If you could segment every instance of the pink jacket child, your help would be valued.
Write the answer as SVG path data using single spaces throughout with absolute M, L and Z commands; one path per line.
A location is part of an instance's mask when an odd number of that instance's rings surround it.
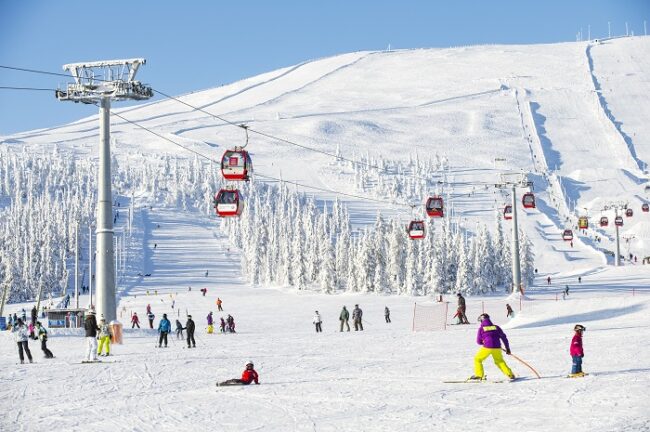
M 582 341 L 582 333 L 587 329 L 583 326 L 578 324 L 574 328 L 575 333 L 572 339 L 570 349 L 570 354 L 572 358 L 572 367 L 571 374 L 568 376 L 575 377 L 584 376 L 584 373 L 582 371 L 582 358 L 584 357 L 584 353 Z

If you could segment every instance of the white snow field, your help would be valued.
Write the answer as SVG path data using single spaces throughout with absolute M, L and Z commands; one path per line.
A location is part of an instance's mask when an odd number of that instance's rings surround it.
M 315 291 L 248 285 L 241 274 L 239 252 L 230 245 L 216 218 L 158 205 L 145 195 L 136 196 L 135 234 L 129 249 L 128 273 L 120 282 L 119 317 L 126 327 L 134 310 L 146 328 L 145 307 L 150 303 L 158 321 L 164 312 L 173 320 L 191 312 L 197 324 L 197 349 L 188 349 L 172 336 L 169 348 L 155 348 L 156 331 L 125 329 L 124 345 L 112 346 L 113 355 L 100 364 L 81 364 L 86 342 L 74 332 L 52 330 L 48 346 L 57 358 L 45 361 L 37 343 L 30 344 L 36 365 L 19 365 L 15 344 L 8 333 L 0 334 L 0 430 L 138 431 L 219 430 L 320 431 L 471 430 L 492 431 L 650 431 L 648 381 L 650 362 L 650 266 L 640 263 L 650 252 L 650 213 L 643 213 L 650 160 L 649 77 L 650 38 L 634 37 L 590 42 L 520 46 L 492 46 L 353 53 L 306 62 L 228 85 L 180 96 L 183 101 L 239 124 L 310 147 L 351 158 L 367 155 L 405 162 L 416 151 L 422 158 L 447 157 L 450 168 L 439 176 L 452 184 L 439 191 L 459 196 L 450 205 L 458 221 L 471 232 L 479 222 L 493 229 L 495 208 L 500 211 L 508 198 L 497 190 L 472 191 L 472 183 L 495 184 L 504 172 L 525 170 L 534 184 L 537 209 L 519 209 L 521 226 L 533 244 L 539 276 L 522 301 L 499 295 L 468 299 L 469 325 L 428 332 L 412 332 L 414 303 L 434 304 L 431 298 L 356 294 L 325 295 Z M 114 111 L 190 149 L 218 160 L 226 148 L 244 143 L 243 131 L 173 100 L 165 100 Z M 319 199 L 332 200 L 338 191 L 361 195 L 347 169 L 330 157 L 252 133 L 249 146 L 257 172 L 333 191 L 314 193 Z M 477 315 L 485 309 L 508 333 L 513 353 L 537 368 L 541 378 L 510 356 L 505 358 L 521 382 L 457 384 L 442 381 L 463 380 L 473 373 Z M 0 146 L 47 155 L 55 144 L 72 158 L 96 157 L 98 124 L 96 116 L 67 125 L 0 137 Z M 112 117 L 113 155 L 127 167 L 131 156 L 171 154 L 194 158 L 192 154 L 119 118 Z M 613 201 L 626 203 L 635 211 L 621 230 L 631 241 L 622 246 L 622 254 L 638 255 L 638 263 L 625 261 L 621 268 L 612 266 L 614 212 L 602 208 Z M 410 209 L 343 196 L 356 228 L 373 222 L 377 211 L 410 219 Z M 565 379 L 570 369 L 569 343 L 576 323 L 585 325 L 585 379 Z M 351 310 L 357 302 L 364 310 L 365 331 L 338 332 L 338 315 L 343 304 Z M 254 361 L 261 380 L 260 386 L 216 388 L 215 382 L 240 376 L 246 361 Z M 207 312 L 235 316 L 237 334 L 205 334 Z M 323 333 L 316 334 L 311 322 L 315 309 L 323 314 Z M 589 215 L 591 228 L 579 234 L 575 226 L 579 215 Z M 489 359 L 485 365 L 489 381 L 503 379 Z M 574 228 L 573 246 L 560 239 L 564 228 Z M 602 214 L 611 218 L 608 229 L 594 227 Z M 505 319 L 507 302 L 517 311 L 514 320 Z M 383 306 L 391 308 L 392 324 L 384 323 Z M 6 310 L 13 313 L 32 304 L 9 304 Z M 224 314 L 216 312 L 217 295 L 224 301 Z M 560 293 L 566 283 L 572 288 L 566 301 Z M 449 324 L 455 304 L 454 296 L 445 296 L 450 303 Z M 147 83 L 145 67 L 138 77 Z

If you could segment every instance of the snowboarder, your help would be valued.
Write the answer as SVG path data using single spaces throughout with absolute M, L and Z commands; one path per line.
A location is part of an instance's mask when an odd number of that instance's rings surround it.
M 226 323 L 223 317 L 221 317 L 220 320 L 220 331 L 221 333 L 225 333 L 226 329 Z
M 140 328 L 139 321 L 139 317 L 138 317 L 136 312 L 134 312 L 131 320 L 132 324 L 132 328 L 134 328 L 136 325 L 139 329 Z
M 315 311 L 315 314 L 313 318 L 313 322 L 315 325 L 316 332 L 322 332 L 322 326 L 321 328 L 322 321 L 321 317 L 318 311 Z
M 506 354 L 510 355 L 510 350 L 509 343 L 505 334 L 499 326 L 493 324 L 490 319 L 489 315 L 484 313 L 480 315 L 478 319 L 481 323 L 477 335 L 477 342 L 481 347 L 475 356 L 474 361 L 474 375 L 470 377 L 470 380 L 480 380 L 484 379 L 484 375 L 483 362 L 487 357 L 492 356 L 495 363 L 506 376 L 511 379 L 515 378 L 513 373 L 503 359 L 501 347 L 501 340 L 505 346 Z
M 344 305 L 340 314 L 340 332 L 343 332 L 343 329 L 344 325 L 347 326 L 347 331 L 349 332 L 350 331 L 349 320 L 349 313 L 345 305 Z
M 90 310 L 87 315 L 84 323 L 86 341 L 87 345 L 86 356 L 85 360 L 90 362 L 91 361 L 97 361 L 97 332 L 98 328 L 94 310 Z
M 160 348 L 164 340 L 165 347 L 167 347 L 168 341 L 167 337 L 169 332 L 171 331 L 171 323 L 167 318 L 167 314 L 163 314 L 163 318 L 159 323 L 158 332 L 160 333 L 158 347 Z
M 388 307 L 386 305 L 385 307 L 384 314 L 386 323 L 391 323 L 390 315 L 390 311 Z
M 586 328 L 579 324 L 574 327 L 575 333 L 572 339 L 570 350 L 570 354 L 572 358 L 572 368 L 569 377 L 582 377 L 585 375 L 582 369 L 582 360 L 584 356 L 582 341 L 582 336 Z
M 459 320 L 459 324 L 469 324 L 469 322 L 466 316 L 466 303 L 465 299 L 460 292 L 458 294 L 457 292 L 458 308 L 458 312 L 456 313 L 460 312 Z
M 37 320 L 36 325 L 38 332 L 38 337 L 41 341 L 41 348 L 45 355 L 45 358 L 54 358 L 52 352 L 48 349 L 46 345 L 47 341 L 47 331 L 44 326 L 43 327 L 39 320 L 38 322 Z
M 184 329 L 180 321 L 180 320 L 177 319 L 175 323 L 176 325 L 176 333 L 177 339 L 182 339 L 183 337 L 183 331 Z
M 217 384 L 217 386 L 242 385 L 250 385 L 253 381 L 257 385 L 259 385 L 259 377 L 258 373 L 254 369 L 254 365 L 252 361 L 246 363 L 244 372 L 242 374 L 242 379 L 231 379 Z
M 148 312 L 147 315 L 148 321 L 149 319 L 150 328 L 153 329 L 153 324 L 155 316 L 152 312 Z
M 98 336 L 99 342 L 97 353 L 100 356 L 104 356 L 103 351 L 105 346 L 106 352 L 105 356 L 109 356 L 110 352 L 111 334 L 109 325 L 106 322 L 105 318 L 102 316 L 100 320 L 100 325 L 99 327 L 100 331 Z
M 24 357 L 23 350 L 27 356 L 30 363 L 33 362 L 32 358 L 31 353 L 28 346 L 28 330 L 22 319 L 17 319 L 16 324 L 12 330 L 13 335 L 18 347 L 20 361 L 22 365 L 24 362 Z
M 360 330 L 363 331 L 362 317 L 363 313 L 361 309 L 359 308 L 358 304 L 356 304 L 352 316 L 354 324 L 355 330 L 356 331 Z
M 218 308 L 218 311 L 223 311 L 222 304 L 222 300 L 218 297 L 216 301 L 216 304 Z
M 196 347 L 196 343 L 194 338 L 195 324 L 193 320 L 191 315 L 187 316 L 186 326 L 185 326 L 187 334 L 187 342 L 188 348 L 194 347 L 195 348 Z
M 514 318 L 514 312 L 512 308 L 509 304 L 506 304 L 507 313 L 507 317 L 510 318 Z

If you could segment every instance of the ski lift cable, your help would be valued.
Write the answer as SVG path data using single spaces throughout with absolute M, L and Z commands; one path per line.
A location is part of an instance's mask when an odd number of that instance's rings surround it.
M 24 87 L 3 86 L 0 86 L 1 91 L 2 90 L 15 90 L 36 91 L 56 91 L 56 89 L 44 88 Z
M 393 202 L 359 195 L 342 192 L 326 188 L 323 188 L 293 181 L 284 180 L 271 176 L 259 173 L 256 173 L 255 176 L 275 181 L 291 183 L 304 188 L 331 193 L 337 195 L 350 197 L 370 201 L 379 202 L 383 204 L 389 203 L 388 204 L 400 206 L 410 206 L 406 204 Z M 219 162 L 208 156 L 179 143 L 134 121 L 132 121 L 111 110 L 111 114 L 158 137 L 184 149 L 213 163 L 220 166 Z
M 355 164 L 377 169 L 381 171 L 386 169 L 374 164 L 355 160 L 329 152 L 312 147 L 284 138 L 251 128 L 243 124 L 228 120 L 218 115 L 209 112 L 202 108 L 194 106 L 178 98 L 152 87 L 153 91 L 167 98 L 178 102 L 192 109 L 203 113 L 209 116 L 217 119 L 229 125 L 236 127 L 243 128 L 250 132 L 270 139 L 318 153 Z M 68 74 L 45 71 L 27 68 L 0 65 L 0 68 L 11 70 L 71 78 Z M 441 185 L 446 184 L 452 186 L 492 185 L 492 182 L 446 182 L 442 180 L 437 180 L 436 184 Z M 431 178 L 424 177 L 413 174 L 406 174 L 410 177 L 426 181 L 431 181 Z M 93 78 L 97 81 L 110 81 L 99 78 Z

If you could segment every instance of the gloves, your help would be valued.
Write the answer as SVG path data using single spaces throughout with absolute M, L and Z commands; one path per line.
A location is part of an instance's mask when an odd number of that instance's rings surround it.
M 511 353 L 510 349 L 506 349 L 506 353 L 507 355 L 511 355 Z

